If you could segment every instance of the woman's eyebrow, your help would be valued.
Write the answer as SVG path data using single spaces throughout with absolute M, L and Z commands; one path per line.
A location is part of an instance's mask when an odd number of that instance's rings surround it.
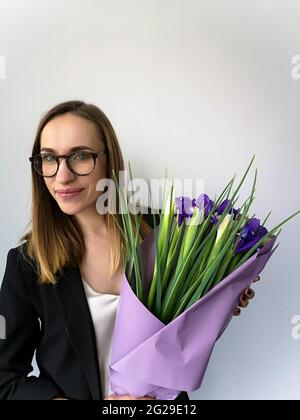
M 68 151 L 71 152 L 79 150 L 88 149 L 94 151 L 94 149 L 88 146 L 77 146 L 72 148 Z M 55 153 L 55 150 L 51 148 L 42 148 L 41 151 L 42 153 L 42 151 L 53 152 Z

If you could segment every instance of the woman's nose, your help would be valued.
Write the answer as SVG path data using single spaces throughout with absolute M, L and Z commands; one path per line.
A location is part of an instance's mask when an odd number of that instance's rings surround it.
M 60 162 L 58 170 L 56 174 L 56 181 L 61 182 L 67 182 L 65 181 L 73 180 L 76 176 L 68 167 L 65 159 L 60 159 Z

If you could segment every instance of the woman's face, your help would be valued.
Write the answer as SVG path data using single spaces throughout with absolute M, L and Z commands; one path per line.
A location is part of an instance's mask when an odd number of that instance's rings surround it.
M 47 187 L 50 193 L 56 201 L 63 212 L 70 215 L 75 215 L 93 206 L 96 209 L 95 203 L 101 192 L 96 190 L 96 185 L 99 180 L 107 176 L 106 167 L 107 154 L 103 154 L 96 158 L 96 165 L 94 171 L 88 175 L 84 176 L 76 175 L 68 169 L 65 159 L 60 159 L 60 163 L 58 171 L 56 175 L 50 178 L 44 178 Z M 97 127 L 93 122 L 70 113 L 56 117 L 45 125 L 41 135 L 41 148 L 40 153 L 51 152 L 57 155 L 69 154 L 74 152 L 74 148 L 81 146 L 79 151 L 87 151 L 97 152 L 105 150 L 104 144 L 100 138 Z M 58 190 L 67 190 L 70 189 L 79 189 L 79 192 L 71 195 L 62 195 Z

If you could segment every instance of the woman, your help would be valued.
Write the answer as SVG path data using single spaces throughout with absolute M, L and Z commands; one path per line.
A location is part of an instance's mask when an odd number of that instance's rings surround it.
M 98 214 L 96 202 L 101 193 L 96 188 L 97 181 L 104 178 L 112 178 L 113 169 L 117 174 L 124 169 L 122 154 L 113 127 L 103 112 L 95 106 L 79 101 L 69 101 L 56 106 L 44 115 L 38 127 L 31 157 L 32 171 L 32 213 L 30 230 L 20 239 L 21 245 L 9 250 L 0 296 L 0 315 L 6 319 L 6 339 L 0 340 L 0 399 L 77 399 L 81 400 L 118 399 L 152 399 L 148 397 L 135 398 L 128 395 L 117 397 L 111 395 L 108 373 L 108 365 L 114 321 L 119 298 L 123 268 L 121 254 L 124 243 L 116 222 L 111 214 Z M 27 376 L 32 370 L 32 359 L 35 351 L 40 372 L 39 377 Z M 150 230 L 151 217 L 146 222 L 146 215 L 141 225 L 141 240 Z M 241 298 L 240 305 L 246 307 L 254 292 L 249 288 Z M 183 392 L 176 399 L 188 399 L 187 393 Z

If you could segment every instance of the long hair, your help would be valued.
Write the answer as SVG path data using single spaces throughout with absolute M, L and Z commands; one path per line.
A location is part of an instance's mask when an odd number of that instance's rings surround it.
M 31 217 L 26 229 L 30 228 L 18 241 L 25 242 L 21 244 L 20 250 L 23 256 L 36 269 L 40 283 L 49 284 L 55 284 L 57 280 L 56 276 L 66 266 L 79 266 L 86 252 L 83 233 L 80 226 L 74 216 L 63 213 L 47 188 L 44 179 L 32 169 L 32 194 Z M 107 152 L 107 177 L 113 180 L 113 170 L 118 178 L 119 171 L 124 171 L 124 163 L 119 143 L 112 125 L 104 113 L 94 105 L 79 101 L 68 101 L 57 105 L 44 114 L 38 126 L 31 155 L 40 154 L 40 143 L 42 131 L 46 124 L 57 116 L 67 113 L 71 113 L 84 118 L 96 124 Z M 118 210 L 114 216 L 108 212 L 103 216 L 107 227 L 110 247 L 110 276 L 114 273 L 119 266 L 122 256 L 122 251 L 126 251 L 124 241 L 119 226 L 122 226 L 122 219 Z M 150 226 L 142 218 L 140 232 L 142 240 L 151 230 Z

